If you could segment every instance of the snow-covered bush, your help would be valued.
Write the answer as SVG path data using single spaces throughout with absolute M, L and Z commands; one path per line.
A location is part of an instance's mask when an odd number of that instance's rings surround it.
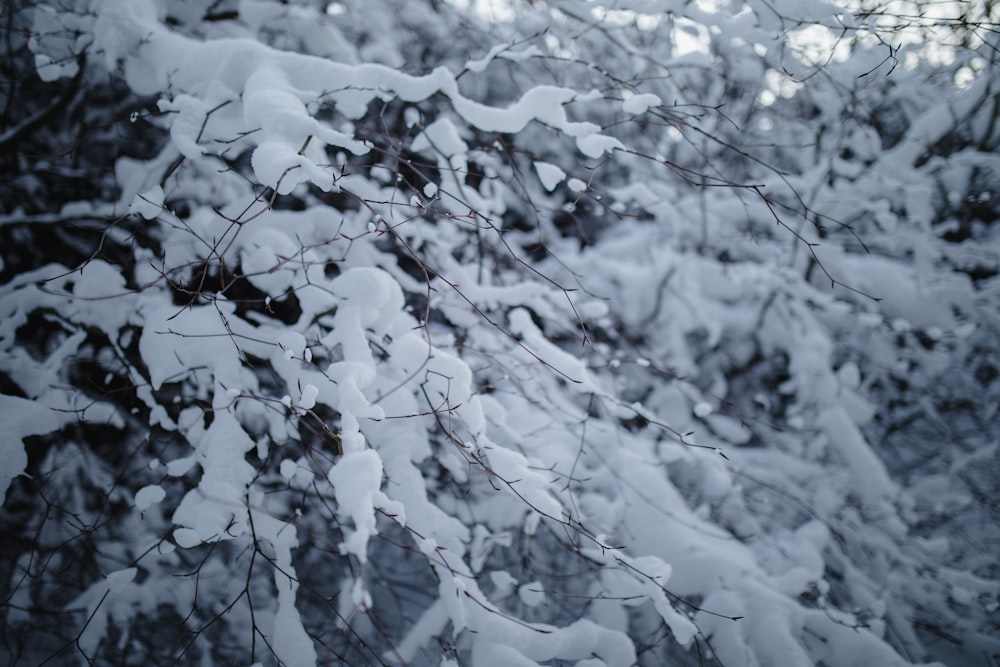
M 880 665 L 997 660 L 997 504 L 1000 307 L 997 230 L 1000 140 L 996 10 L 984 5 L 871 7 L 809 2 L 682 3 L 663 0 L 486 3 L 431 0 L 345 2 L 68 0 L 8 3 L 0 268 L 0 485 L 4 542 L 3 654 L 12 663 L 572 665 Z

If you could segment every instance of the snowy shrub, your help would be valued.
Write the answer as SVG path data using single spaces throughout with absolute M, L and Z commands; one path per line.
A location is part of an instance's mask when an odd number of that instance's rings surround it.
M 899 665 L 932 662 L 992 664 L 999 659 L 996 499 L 1000 390 L 998 11 L 986 5 L 776 3 L 576 2 L 65 0 L 7 3 L 0 193 L 0 438 L 3 547 L 2 655 L 12 664 L 728 665 Z

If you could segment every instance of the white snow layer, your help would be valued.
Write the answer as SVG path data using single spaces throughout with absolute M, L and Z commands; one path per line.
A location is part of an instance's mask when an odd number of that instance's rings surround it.
M 554 190 L 558 184 L 566 179 L 566 174 L 562 169 L 555 165 L 541 161 L 535 161 L 534 166 L 539 178 L 546 190 L 550 192 Z
M 0 394 L 0 424 L 4 424 L 0 439 L 0 479 L 0 500 L 4 497 L 12 480 L 25 471 L 28 461 L 24 447 L 23 438 L 36 435 L 41 435 L 58 430 L 64 425 L 77 420 L 73 413 L 58 412 L 40 403 L 19 397 Z

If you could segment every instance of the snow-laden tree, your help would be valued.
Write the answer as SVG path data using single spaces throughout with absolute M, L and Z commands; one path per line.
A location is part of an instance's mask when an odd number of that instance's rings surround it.
M 987 3 L 686 2 L 662 0 L 478 2 L 402 1 L 23 0 L 4 4 L 3 114 L 0 118 L 0 354 L 2 653 L 13 664 L 800 665 L 993 664 L 998 658 L 997 472 L 1000 365 L 998 15 Z

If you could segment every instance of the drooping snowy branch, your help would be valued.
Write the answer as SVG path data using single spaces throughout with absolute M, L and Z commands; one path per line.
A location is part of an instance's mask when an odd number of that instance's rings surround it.
M 966 506 L 989 518 L 989 502 L 969 500 L 996 452 L 967 433 L 992 432 L 987 407 L 996 392 L 995 188 L 996 100 L 985 41 L 946 66 L 928 64 L 919 41 L 890 47 L 875 18 L 822 3 L 749 3 L 714 12 L 680 2 L 525 3 L 494 25 L 449 3 L 165 3 L 145 1 L 47 4 L 16 15 L 42 80 L 74 77 L 92 93 L 111 75 L 137 111 L 106 123 L 146 129 L 156 145 L 111 154 L 90 203 L 4 211 L 0 298 L 0 416 L 13 427 L 0 449 L 10 464 L 0 479 L 12 525 L 43 526 L 16 558 L 8 622 L 29 637 L 35 608 L 59 608 L 81 623 L 62 646 L 39 648 L 38 662 L 64 651 L 107 662 L 135 647 L 164 651 L 163 661 L 426 664 L 658 664 L 680 660 L 725 664 L 903 664 L 990 651 L 987 612 L 996 608 L 996 573 L 975 560 L 977 542 L 950 544 L 932 527 Z M 968 452 L 926 452 L 910 425 L 962 442 Z M 46 557 L 77 564 L 68 594 L 52 569 L 26 586 Z M 150 619 L 185 639 L 177 646 L 141 636 Z M 941 648 L 930 627 L 961 638 L 961 648 Z M 16 252 L 18 238 L 36 244 L 51 229 L 52 246 Z M 833 39 L 821 59 L 803 39 Z M 30 172 L 43 185 L 46 164 Z

